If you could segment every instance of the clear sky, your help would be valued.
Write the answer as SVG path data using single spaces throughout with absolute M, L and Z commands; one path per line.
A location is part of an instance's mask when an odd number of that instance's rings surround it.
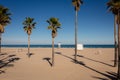
M 51 44 L 51 31 L 47 29 L 47 27 L 49 24 L 45 21 L 51 17 L 55 17 L 58 18 L 62 25 L 61 26 L 62 29 L 60 29 L 59 28 L 57 37 L 55 39 L 55 43 L 62 42 L 60 43 L 67 44 L 74 44 L 74 35 L 75 13 L 74 8 L 71 2 L 73 1 L 71 0 L 0 0 L 0 5 L 2 5 L 9 8 L 12 14 L 11 18 L 12 18 L 11 22 L 12 23 L 5 27 L 5 33 L 3 33 L 2 38 L 2 44 L 27 44 L 28 38 L 27 34 L 24 32 L 22 23 L 25 19 L 25 17 L 30 17 L 35 18 L 35 22 L 37 22 L 36 27 L 36 29 L 34 29 L 31 35 L 31 44 Z M 113 29 L 114 21 L 114 17 L 112 13 L 107 10 L 107 8 L 106 3 L 110 0 L 83 0 L 84 2 L 83 6 L 82 4 L 80 10 L 78 13 L 78 43 L 87 44 L 113 44 L 114 42 L 114 38 L 113 34 L 114 28 Z

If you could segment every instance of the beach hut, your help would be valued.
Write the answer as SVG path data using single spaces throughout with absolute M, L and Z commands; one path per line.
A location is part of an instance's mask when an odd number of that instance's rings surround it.
M 61 48 L 61 42 L 58 43 L 58 48 Z
M 83 50 L 83 44 L 77 44 L 77 50 Z

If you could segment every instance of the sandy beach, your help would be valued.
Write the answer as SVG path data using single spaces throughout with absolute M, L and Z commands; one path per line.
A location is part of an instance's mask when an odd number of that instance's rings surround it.
M 114 49 L 112 48 L 84 48 L 84 50 L 80 51 L 78 51 L 78 55 L 77 57 L 78 63 L 76 63 L 73 61 L 74 57 L 74 49 L 72 48 L 59 48 L 61 49 L 55 48 L 55 63 L 54 67 L 51 67 L 51 54 L 52 56 L 51 48 L 31 48 L 30 51 L 33 55 L 32 54 L 29 58 L 26 54 L 27 54 L 27 48 L 2 48 L 2 52 L 0 55 L 0 63 L 1 61 L 0 68 L 0 80 L 115 80 L 116 75 L 117 71 L 117 67 L 113 67 L 114 61 L 113 63 L 114 57 Z

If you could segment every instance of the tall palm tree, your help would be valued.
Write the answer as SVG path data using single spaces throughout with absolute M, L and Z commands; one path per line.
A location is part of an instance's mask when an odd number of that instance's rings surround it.
M 118 10 L 117 20 L 118 28 L 118 70 L 117 79 L 120 80 L 120 7 Z
M 117 23 L 118 11 L 116 7 L 115 8 L 114 4 L 116 0 L 110 0 L 107 4 L 109 11 L 111 11 L 114 15 L 114 40 L 115 50 L 114 48 L 115 53 L 114 60 L 115 58 L 114 63 L 114 67 L 118 66 L 117 65 L 117 46 L 118 48 L 117 43 L 117 29 L 116 25 Z
M 117 17 L 118 31 L 118 80 L 120 80 L 120 0 L 109 0 L 111 1 L 107 4 L 109 4 L 108 8 L 109 6 L 111 10 L 114 10 L 115 14 L 116 12 Z
M 9 23 L 10 25 L 11 18 L 10 17 L 11 13 L 10 13 L 8 8 L 5 7 L 0 5 L 0 54 L 1 52 L 1 43 L 2 33 L 4 33 L 4 29 L 6 25 L 7 26 Z
M 118 30 L 118 80 L 120 80 L 120 0 L 117 0 L 119 1 L 115 3 L 119 6 L 118 9 L 118 14 L 117 18 Z
M 46 21 L 49 23 L 48 29 L 52 31 L 51 36 L 52 34 L 52 66 L 54 66 L 54 39 L 57 35 L 57 29 L 59 29 L 61 25 L 58 18 L 51 17 L 49 20 Z
M 26 17 L 25 21 L 23 23 L 24 27 L 23 28 L 28 35 L 28 54 L 27 55 L 31 54 L 30 53 L 30 36 L 32 32 L 33 29 L 35 28 L 36 22 L 32 22 L 34 21 L 34 18 Z
M 77 36 L 78 24 L 78 12 L 80 9 L 81 4 L 83 4 L 83 1 L 81 0 L 72 0 L 73 7 L 74 5 L 75 7 L 75 13 L 76 11 L 75 18 L 75 61 L 77 61 Z

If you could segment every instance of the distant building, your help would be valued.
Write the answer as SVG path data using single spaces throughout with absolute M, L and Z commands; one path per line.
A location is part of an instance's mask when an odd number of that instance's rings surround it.
M 83 50 L 83 44 L 77 44 L 77 50 Z
M 58 48 L 61 48 L 61 42 L 58 43 Z

